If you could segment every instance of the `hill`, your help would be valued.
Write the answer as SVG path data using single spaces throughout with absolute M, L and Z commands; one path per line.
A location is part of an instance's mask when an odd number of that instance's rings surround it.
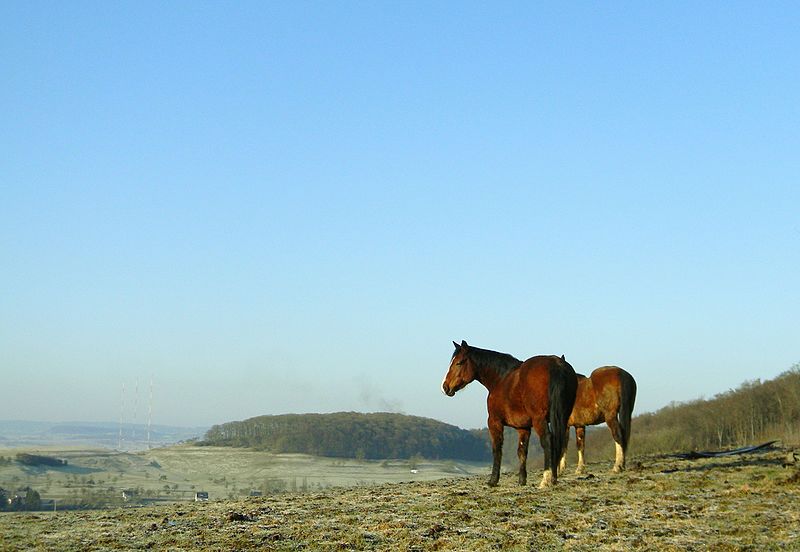
M 0 514 L 0 528 L 4 551 L 40 550 L 79 551 L 90 549 L 225 550 L 461 550 L 773 550 L 796 549 L 800 534 L 800 470 L 780 467 L 786 451 L 776 450 L 763 454 L 689 461 L 661 456 L 637 457 L 630 471 L 620 475 L 608 474 L 607 465 L 588 465 L 593 475 L 566 474 L 552 490 L 517 486 L 510 475 L 501 476 L 499 488 L 486 488 L 485 476 L 296 493 L 286 493 L 242 499 L 84 512 Z
M 429 459 L 457 459 L 471 461 L 485 461 L 491 458 L 488 444 L 482 436 L 433 419 L 392 413 L 369 413 L 342 412 L 330 414 L 291 414 L 272 416 L 261 416 L 214 426 L 208 431 L 200 445 L 247 447 L 274 453 L 298 453 L 330 457 L 368 459 L 398 459 L 419 456 Z

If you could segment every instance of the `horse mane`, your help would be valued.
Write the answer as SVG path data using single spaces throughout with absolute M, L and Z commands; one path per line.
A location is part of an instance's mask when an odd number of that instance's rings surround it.
M 473 361 L 479 366 L 493 369 L 499 377 L 504 377 L 518 368 L 522 363 L 522 361 L 509 354 L 480 348 L 469 345 L 469 353 Z

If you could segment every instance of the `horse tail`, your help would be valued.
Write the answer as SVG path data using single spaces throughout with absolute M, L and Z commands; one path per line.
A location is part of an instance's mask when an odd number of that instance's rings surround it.
M 574 405 L 577 389 L 577 380 L 572 366 L 563 359 L 558 359 L 562 362 L 557 363 L 550 371 L 549 386 L 548 390 L 549 400 L 550 450 L 550 467 L 553 481 L 557 480 L 558 467 L 567 443 L 568 421 Z
M 621 444 L 623 451 L 627 451 L 631 430 L 631 419 L 635 401 L 637 388 L 634 378 L 626 371 L 620 369 L 620 380 L 621 388 L 620 405 L 619 420 L 622 436 L 622 442 Z

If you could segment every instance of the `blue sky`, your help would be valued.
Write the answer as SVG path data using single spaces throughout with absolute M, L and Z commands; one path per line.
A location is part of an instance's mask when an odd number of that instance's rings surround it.
M 200 425 L 286 412 L 393 410 L 477 428 L 486 424 L 485 390 L 476 383 L 450 399 L 439 390 L 456 339 L 519 356 L 563 353 L 579 372 L 614 363 L 633 373 L 639 384 L 638 413 L 722 392 L 754 378 L 770 379 L 800 361 L 798 270 L 800 266 L 800 34 L 800 8 L 794 3 L 559 4 L 446 2 L 236 2 L 6 2 L 0 5 L 0 121 L 0 370 L 3 379 L 0 419 L 117 420 L 122 386 L 127 385 L 125 421 L 144 421 L 147 385 L 154 379 L 154 423 Z M 136 380 L 140 389 L 137 414 L 132 413 Z

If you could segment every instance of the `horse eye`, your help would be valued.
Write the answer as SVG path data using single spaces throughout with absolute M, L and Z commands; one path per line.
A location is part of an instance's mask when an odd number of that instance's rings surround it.
M 463 359 L 461 360 L 459 360 L 456 364 L 459 366 L 463 365 L 465 362 L 465 360 Z

